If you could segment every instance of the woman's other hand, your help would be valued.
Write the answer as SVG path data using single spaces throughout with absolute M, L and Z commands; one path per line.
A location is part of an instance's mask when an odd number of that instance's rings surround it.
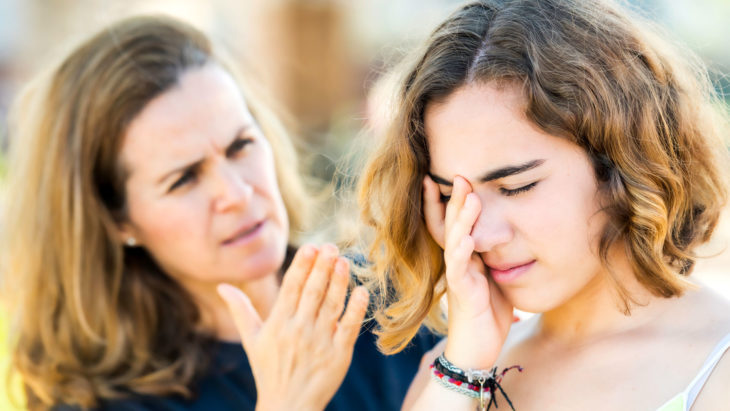
M 346 259 L 338 256 L 338 249 L 332 245 L 325 245 L 319 250 L 312 246 L 303 246 L 297 253 L 283 280 L 279 295 L 269 317 L 263 322 L 247 296 L 235 287 L 225 284 L 219 285 L 219 292 L 229 306 L 250 362 L 257 386 L 257 410 L 295 409 L 300 410 L 322 410 L 332 398 L 343 380 L 351 361 L 354 345 L 367 308 L 368 292 L 362 287 L 355 288 L 343 315 L 349 275 L 349 265 Z

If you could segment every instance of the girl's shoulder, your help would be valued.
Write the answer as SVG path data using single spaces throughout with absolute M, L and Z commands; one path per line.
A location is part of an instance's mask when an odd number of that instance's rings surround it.
M 680 298 L 676 308 L 664 317 L 665 328 L 681 340 L 685 340 L 688 350 L 693 346 L 704 359 L 693 375 L 691 381 L 680 395 L 684 401 L 684 409 L 720 409 L 730 402 L 730 393 L 727 389 L 727 381 L 730 381 L 730 311 L 730 300 L 705 286 L 701 285 L 699 289 L 690 291 Z M 670 317 L 674 317 L 677 321 L 673 325 Z
M 695 338 L 717 341 L 730 332 L 730 299 L 716 292 L 707 286 L 701 284 L 698 289 L 687 291 L 684 296 L 678 298 L 672 310 L 667 311 L 663 322 L 670 327 L 675 327 L 686 334 L 690 330 Z

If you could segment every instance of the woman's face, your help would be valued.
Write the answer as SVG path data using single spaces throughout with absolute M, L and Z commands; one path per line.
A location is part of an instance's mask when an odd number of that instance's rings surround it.
M 255 122 L 236 84 L 229 74 L 213 63 L 183 73 L 178 84 L 149 102 L 130 124 L 121 147 L 121 158 L 128 175 L 126 185 L 128 220 L 122 227 L 122 236 L 133 236 L 139 245 L 144 246 L 166 272 L 183 283 L 255 280 L 276 272 L 282 264 L 288 237 L 288 218 L 277 183 L 271 146 Z
M 439 186 L 444 202 L 451 192 L 451 183 L 457 175 L 466 178 L 481 201 L 481 212 L 472 229 L 475 248 L 505 296 L 519 309 L 534 312 L 544 312 L 557 307 L 598 280 L 597 274 L 603 270 L 597 251 L 601 232 L 607 221 L 605 213 L 599 211 L 597 184 L 591 163 L 585 151 L 566 139 L 546 134 L 528 121 L 524 114 L 524 98 L 516 87 L 473 84 L 460 88 L 443 101 L 429 104 L 425 112 L 425 124 L 431 162 L 430 173 Z

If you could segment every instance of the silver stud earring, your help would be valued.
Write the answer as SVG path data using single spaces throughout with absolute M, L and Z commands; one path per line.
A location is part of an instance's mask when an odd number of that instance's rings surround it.
M 133 237 L 128 237 L 125 242 L 127 246 L 131 247 L 135 247 L 137 244 L 136 239 Z

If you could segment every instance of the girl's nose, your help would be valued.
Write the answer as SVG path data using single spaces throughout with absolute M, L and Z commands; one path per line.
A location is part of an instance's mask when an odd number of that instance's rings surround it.
M 483 202 L 480 214 L 478 216 L 471 233 L 475 243 L 475 251 L 479 253 L 484 252 L 488 252 L 501 245 L 507 243 L 512 240 L 514 233 L 513 228 L 501 209 L 496 205 L 490 205 Z

